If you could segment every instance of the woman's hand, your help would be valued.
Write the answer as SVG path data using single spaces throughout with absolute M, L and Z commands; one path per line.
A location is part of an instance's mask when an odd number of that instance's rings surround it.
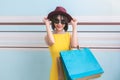
M 46 26 L 50 26 L 51 22 L 48 18 L 47 20 L 47 17 L 44 17 L 43 22 L 44 22 Z
M 70 23 L 71 23 L 72 27 L 75 28 L 77 27 L 77 19 L 75 18 L 73 18 Z

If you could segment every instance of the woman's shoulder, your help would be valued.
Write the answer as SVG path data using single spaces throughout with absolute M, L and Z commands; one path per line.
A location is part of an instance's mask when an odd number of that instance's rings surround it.
M 71 35 L 70 32 L 66 32 L 66 35 L 70 36 Z
M 70 34 L 70 32 L 66 32 L 66 34 Z

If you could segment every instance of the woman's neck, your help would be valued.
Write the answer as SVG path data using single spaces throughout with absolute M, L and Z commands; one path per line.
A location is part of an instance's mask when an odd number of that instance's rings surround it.
M 62 30 L 62 31 L 53 30 L 55 31 L 52 33 L 57 34 L 62 34 L 66 32 Z

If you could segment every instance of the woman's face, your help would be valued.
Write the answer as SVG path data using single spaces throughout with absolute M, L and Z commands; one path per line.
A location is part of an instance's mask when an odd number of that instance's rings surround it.
M 56 20 L 54 22 L 56 32 L 57 31 L 63 31 L 65 26 L 65 19 L 64 21 L 63 16 L 58 15 Z

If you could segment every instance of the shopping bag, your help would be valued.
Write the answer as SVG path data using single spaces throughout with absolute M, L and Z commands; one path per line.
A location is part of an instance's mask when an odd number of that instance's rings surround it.
M 83 80 L 87 80 L 93 78 L 95 78 L 101 76 L 102 73 L 104 72 L 102 68 L 95 57 L 92 53 L 89 48 L 81 48 L 83 49 L 71 50 L 65 51 L 61 51 L 60 54 L 61 59 L 64 69 L 67 79 L 68 80 L 72 80 L 76 79 Z
M 65 80 L 65 75 L 63 69 L 63 68 L 60 57 L 57 57 L 57 63 L 58 75 L 58 80 Z

